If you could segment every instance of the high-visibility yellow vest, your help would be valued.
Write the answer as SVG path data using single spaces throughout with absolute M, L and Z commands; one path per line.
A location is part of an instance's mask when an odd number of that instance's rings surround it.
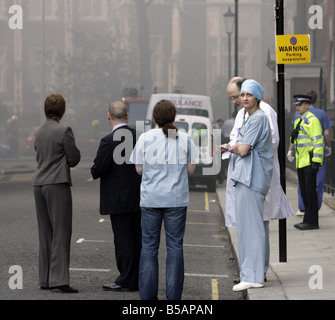
M 311 165 L 311 162 L 315 162 L 321 165 L 323 164 L 324 150 L 324 141 L 321 123 L 315 115 L 308 111 L 305 117 L 300 124 L 300 128 L 298 136 L 294 141 L 296 154 L 296 168 L 302 168 Z M 301 117 L 297 117 L 294 123 L 295 128 L 300 121 Z

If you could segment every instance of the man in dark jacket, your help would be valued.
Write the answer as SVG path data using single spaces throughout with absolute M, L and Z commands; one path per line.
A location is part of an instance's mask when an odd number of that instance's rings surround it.
M 113 284 L 108 284 L 103 286 L 103 290 L 120 291 L 131 291 L 138 290 L 139 259 L 141 248 L 141 216 L 139 204 L 140 202 L 140 186 L 141 180 L 140 176 L 136 173 L 135 166 L 129 162 L 130 155 L 136 142 L 136 131 L 127 126 L 127 121 L 128 115 L 126 106 L 122 102 L 116 101 L 109 106 L 108 119 L 113 129 L 112 133 L 102 138 L 94 163 L 91 169 L 91 173 L 94 179 L 100 178 L 100 215 L 110 215 L 114 239 L 115 251 L 117 267 L 120 273 Z

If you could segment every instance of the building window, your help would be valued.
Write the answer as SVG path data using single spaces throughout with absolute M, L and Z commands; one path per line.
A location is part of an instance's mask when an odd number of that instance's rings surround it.
M 42 47 L 31 47 L 29 50 L 29 54 L 31 78 L 32 87 L 34 92 L 41 92 L 42 84 Z M 45 83 L 44 82 L 44 87 L 49 90 L 54 90 L 56 86 L 57 81 L 56 64 L 55 62 L 57 54 L 57 48 L 52 47 L 48 47 L 45 51 L 44 79 Z
M 164 64 L 163 36 L 161 35 L 151 35 L 150 38 L 151 61 L 151 65 L 152 79 L 153 83 L 159 88 L 163 88 L 163 82 L 164 76 L 163 72 L 164 68 L 163 62 Z
M 33 47 L 29 49 L 29 55 L 31 75 L 31 82 L 33 89 L 34 92 L 40 92 L 41 86 L 42 78 L 41 74 L 42 70 L 41 64 L 42 60 L 42 49 L 39 47 Z
M 2 92 L 6 91 L 6 56 L 7 56 L 5 47 L 0 47 L 0 91 Z
M 85 19 L 97 19 L 102 18 L 104 17 L 103 2 L 102 0 L 81 0 L 80 3 L 80 9 L 81 17 Z
M 1 1 L 0 4 L 0 19 L 5 19 L 6 15 L 7 16 L 6 12 L 6 8 L 5 1 Z M 8 8 L 7 9 L 8 11 Z
M 11 6 L 13 5 L 13 1 L 7 0 L 1 0 L 0 3 L 0 20 L 8 20 L 8 11 L 10 7 Z
M 209 85 L 212 85 L 216 80 L 220 73 L 219 66 L 219 60 L 218 62 L 219 56 L 219 39 L 216 37 L 212 37 L 208 39 L 208 79 Z
M 31 0 L 30 3 L 30 19 L 41 19 L 42 17 L 42 1 L 44 1 L 45 18 L 48 19 L 56 19 L 57 17 L 57 9 L 58 3 L 57 5 L 57 0 Z

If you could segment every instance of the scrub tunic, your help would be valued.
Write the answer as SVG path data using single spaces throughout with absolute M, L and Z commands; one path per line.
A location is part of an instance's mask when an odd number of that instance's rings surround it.
M 295 214 L 288 199 L 282 188 L 280 180 L 280 170 L 277 150 L 280 140 L 278 131 L 277 114 L 271 106 L 263 101 L 261 101 L 260 106 L 261 110 L 267 115 L 270 125 L 272 136 L 272 144 L 274 152 L 274 165 L 270 188 L 265 198 L 263 209 L 263 218 L 264 222 L 268 222 L 272 220 L 286 219 Z M 235 205 L 235 189 L 231 180 L 232 170 L 232 159 L 229 159 L 229 163 L 227 173 L 226 198 L 225 225 L 230 228 L 236 228 Z M 229 143 L 231 146 L 235 145 L 239 128 L 243 126 L 245 120 L 243 120 L 245 111 L 243 107 L 238 113 L 235 120 L 235 124 L 230 137 L 231 139 Z M 227 152 L 223 154 L 223 158 L 232 158 L 234 155 Z
M 190 136 L 183 132 L 178 132 L 178 139 L 168 139 L 161 129 L 153 129 L 144 133 L 140 136 L 130 157 L 130 161 L 136 165 L 143 167 L 141 190 L 140 207 L 155 208 L 160 208 L 183 207 L 189 206 L 189 190 L 187 164 L 196 162 L 198 158 L 198 151 L 193 141 Z
M 234 165 L 234 170 L 231 177 L 235 187 L 235 207 L 238 239 L 240 274 L 240 281 L 256 283 L 264 283 L 264 278 L 265 268 L 264 264 L 266 248 L 266 233 L 263 221 L 263 203 L 270 186 L 273 167 L 273 150 L 271 132 L 269 121 L 267 117 L 263 111 L 257 110 L 253 115 L 249 117 L 239 132 L 237 142 L 251 146 L 251 152 L 245 157 L 241 157 L 237 156 Z

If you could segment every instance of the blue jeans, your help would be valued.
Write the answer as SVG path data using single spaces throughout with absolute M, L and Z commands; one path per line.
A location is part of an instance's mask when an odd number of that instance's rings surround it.
M 187 207 L 163 208 L 149 208 L 141 207 L 142 217 L 142 247 L 140 260 L 139 283 L 140 300 L 153 300 L 157 299 L 158 291 L 158 253 L 160 242 L 160 238 L 162 221 L 164 221 L 164 226 L 166 237 L 167 256 L 166 259 L 166 296 L 168 300 L 180 300 L 182 295 L 184 279 L 183 239 L 185 231 L 186 217 Z

